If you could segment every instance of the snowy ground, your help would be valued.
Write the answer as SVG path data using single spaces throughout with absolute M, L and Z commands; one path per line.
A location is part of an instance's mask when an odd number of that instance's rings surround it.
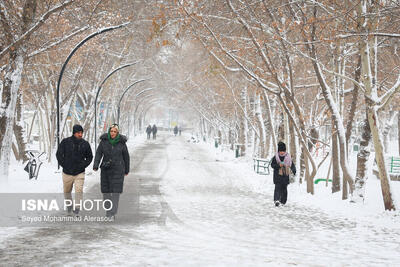
M 273 184 L 271 176 L 260 176 L 252 172 L 251 163 L 218 153 L 208 144 L 187 142 L 188 137 L 176 137 L 162 132 L 157 141 L 138 139 L 130 141 L 133 172 L 126 180 L 123 197 L 132 199 L 131 208 L 135 217 L 128 224 L 87 225 L 83 226 L 71 225 L 61 227 L 31 228 L 0 227 L 0 265 L 99 265 L 158 266 L 162 265 L 179 266 L 275 266 L 279 265 L 330 266 L 358 265 L 363 266 L 396 266 L 400 260 L 400 213 L 383 211 L 378 180 L 371 177 L 368 181 L 366 204 L 352 204 L 340 200 L 340 196 L 331 196 L 329 189 L 320 183 L 316 188 L 316 196 L 307 195 L 303 185 L 289 185 L 288 205 L 277 208 L 272 203 Z M 6 192 L 57 192 L 61 190 L 60 172 L 55 174 L 55 165 L 44 167 L 42 175 L 37 181 L 28 181 L 25 174 L 16 167 L 12 170 L 15 178 L 11 180 Z M 91 173 L 87 178 L 85 193 L 98 191 L 99 173 Z M 392 183 L 396 194 L 400 194 L 399 184 Z

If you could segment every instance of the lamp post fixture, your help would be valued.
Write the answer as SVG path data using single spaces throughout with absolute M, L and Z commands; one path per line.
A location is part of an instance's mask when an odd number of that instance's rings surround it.
M 97 147 L 97 103 L 98 97 L 102 88 L 102 87 L 107 80 L 109 78 L 115 73 L 120 70 L 133 65 L 137 64 L 140 61 L 137 61 L 135 62 L 123 65 L 117 68 L 112 71 L 107 75 L 99 86 L 97 91 L 94 104 L 95 106 L 95 114 L 94 112 L 95 118 L 94 128 L 95 136 L 95 150 Z
M 149 94 L 151 95 L 146 95 L 146 97 L 141 99 L 140 100 L 136 105 L 135 110 L 133 114 L 134 120 L 134 126 L 135 124 L 135 123 L 137 116 L 136 116 L 139 106 L 147 99 L 154 96 L 158 96 L 155 94 Z M 150 88 L 142 90 L 139 94 L 141 94 L 145 92 L 146 91 L 154 90 L 153 88 Z M 136 131 L 134 131 L 135 137 L 136 135 Z M 136 128 L 137 127 L 133 128 L 136 129 Z
M 154 90 L 154 88 L 150 87 L 152 88 L 147 88 L 142 90 L 135 95 L 135 99 L 136 98 L 144 93 L 150 91 Z M 134 117 L 134 121 L 135 123 L 136 112 L 139 106 L 143 100 L 145 100 L 144 98 L 141 102 L 140 100 L 139 102 L 136 106 L 133 116 Z M 130 130 L 130 118 L 128 121 L 128 134 Z M 130 102 L 136 102 L 136 99 L 135 100 L 127 101 Z M 136 136 L 136 132 L 134 132 L 135 134 Z M 153 94 L 154 95 L 149 95 L 151 96 L 155 95 Z
M 117 122 L 119 126 L 120 116 L 120 111 L 121 103 L 123 98 L 130 88 L 131 88 L 135 85 L 139 83 L 148 80 L 146 79 L 142 79 L 134 82 L 125 89 L 120 98 L 118 104 Z
M 56 92 L 57 118 L 57 131 L 56 135 L 57 139 L 57 147 L 59 146 L 60 142 L 60 85 L 62 80 L 63 74 L 68 63 L 77 50 L 84 44 L 89 40 L 98 35 L 107 32 L 124 27 L 125 27 L 131 23 L 129 22 L 114 26 L 113 26 L 101 29 L 91 34 L 85 38 L 75 46 L 76 47 L 72 50 L 63 64 L 63 65 L 60 72 L 57 84 Z
M 140 122 L 140 117 L 141 119 L 143 114 L 145 115 L 150 108 L 152 107 L 151 104 L 158 102 L 162 100 L 159 95 L 153 94 L 150 95 L 148 95 L 139 102 L 135 109 L 134 116 L 134 117 L 136 121 L 136 117 Z M 139 112 L 137 116 L 138 109 L 141 104 L 142 106 L 142 110 L 140 111 Z

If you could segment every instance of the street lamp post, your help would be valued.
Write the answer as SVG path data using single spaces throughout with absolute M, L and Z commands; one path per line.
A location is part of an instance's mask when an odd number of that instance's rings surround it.
M 133 87 L 135 85 L 146 80 L 147 79 L 142 79 L 134 82 L 125 89 L 120 98 L 118 104 L 117 122 L 119 125 L 120 117 L 120 109 L 122 100 L 125 95 L 129 89 Z
M 68 63 L 77 50 L 84 44 L 89 40 L 98 35 L 110 31 L 124 27 L 130 24 L 130 22 L 129 22 L 114 26 L 113 26 L 101 29 L 91 34 L 85 38 L 75 46 L 76 47 L 72 50 L 63 64 L 63 65 L 60 72 L 57 84 L 56 92 L 57 118 L 57 131 L 56 135 L 57 139 L 57 147 L 59 146 L 60 142 L 60 85 L 62 80 L 63 74 Z
M 95 136 L 95 150 L 97 147 L 97 103 L 98 97 L 102 88 L 102 87 L 107 80 L 109 78 L 115 73 L 120 70 L 133 65 L 137 64 L 140 61 L 137 61 L 135 62 L 123 65 L 117 68 L 112 71 L 107 75 L 99 86 L 97 91 L 94 104 L 95 106 L 95 114 L 94 112 L 95 118 L 94 128 Z
M 137 117 L 136 114 L 140 105 L 148 98 L 151 97 L 156 96 L 156 94 L 149 94 L 151 95 L 147 95 L 146 98 L 142 98 L 137 104 L 135 108 L 134 115 L 133 113 L 134 121 L 134 125 L 135 127 L 135 122 Z M 143 91 L 149 91 L 145 89 L 145 90 L 144 89 L 141 93 L 143 93 Z M 133 133 L 136 135 L 136 132 Z M 136 128 L 137 127 L 133 128 L 136 129 Z
M 147 88 L 145 89 L 144 89 L 135 95 L 135 99 L 136 98 L 142 94 L 148 91 L 155 90 L 152 88 Z M 119 118 L 119 112 L 118 114 L 118 120 Z M 122 96 L 120 100 L 121 102 L 122 98 Z M 120 107 L 119 105 L 118 108 Z

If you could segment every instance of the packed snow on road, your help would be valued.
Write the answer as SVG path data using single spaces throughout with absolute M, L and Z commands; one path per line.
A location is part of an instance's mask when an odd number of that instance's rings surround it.
M 324 185 L 319 186 L 320 196 L 306 196 L 301 185 L 289 184 L 288 203 L 277 208 L 273 202 L 273 190 L 272 175 L 257 175 L 252 170 L 251 162 L 235 158 L 228 152 L 217 149 L 207 143 L 188 142 L 188 136 L 174 137 L 168 134 L 163 134 L 156 140 L 133 139 L 128 144 L 132 156 L 133 172 L 125 179 L 126 189 L 122 196 L 134 200 L 128 208 L 133 210 L 132 215 L 125 223 L 117 223 L 118 215 L 114 223 L 76 225 L 71 224 L 42 227 L 0 227 L 1 241 L 0 259 L 3 265 L 100 265 L 111 264 L 115 265 L 190 266 L 219 265 L 232 266 L 299 265 L 303 266 L 392 265 L 399 261 L 400 227 L 398 213 L 383 212 L 381 207 L 373 204 L 380 195 L 378 190 L 372 188 L 379 185 L 372 178 L 367 189 L 368 198 L 364 204 L 344 202 L 330 197 L 323 197 Z M 45 165 L 39 180 L 28 181 L 25 174 L 17 169 L 13 169 L 15 179 L 6 192 L 55 192 L 60 190 L 60 173 L 54 173 L 55 165 Z M 85 191 L 99 190 L 99 174 L 90 172 Z M 125 220 L 123 213 L 119 219 Z

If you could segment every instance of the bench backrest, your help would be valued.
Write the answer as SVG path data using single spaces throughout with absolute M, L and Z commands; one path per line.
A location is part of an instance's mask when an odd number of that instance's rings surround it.
M 393 157 L 389 157 L 388 164 L 390 174 L 391 173 L 400 173 L 400 157 L 396 157 L 392 156 Z

